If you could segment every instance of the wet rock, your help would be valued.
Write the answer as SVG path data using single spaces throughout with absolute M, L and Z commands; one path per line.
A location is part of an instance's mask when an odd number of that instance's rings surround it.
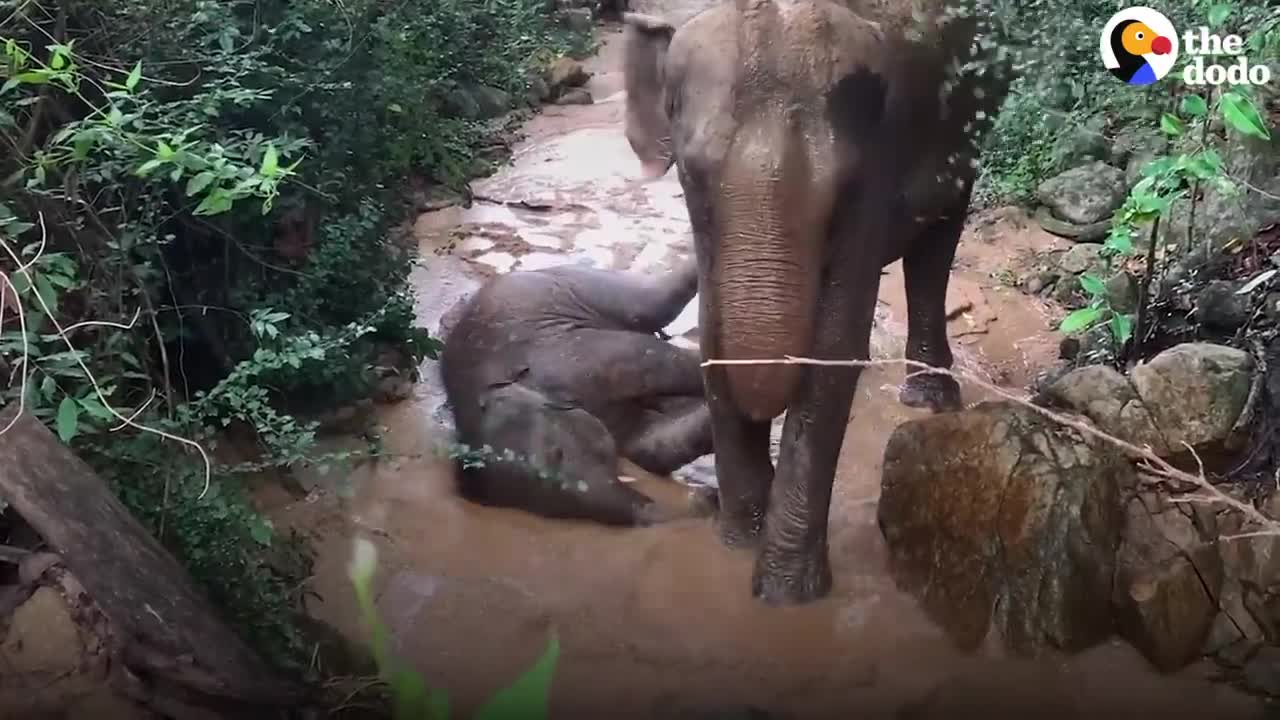
M 1076 166 L 1094 160 L 1106 162 L 1110 158 L 1111 152 L 1110 144 L 1105 136 L 1094 127 L 1075 127 L 1064 133 L 1058 140 L 1055 148 L 1057 155 L 1066 166 Z
M 1079 355 L 1081 348 L 1081 343 L 1078 337 L 1069 336 L 1062 339 L 1059 344 L 1059 359 L 1066 360 L 1073 360 Z
M 1032 656 L 1047 648 L 1076 651 L 1105 640 L 1111 629 L 1109 598 L 1121 528 L 1119 488 L 1133 484 L 1133 468 L 1117 454 L 1015 402 L 984 402 L 966 410 L 905 422 L 893 432 L 886 447 L 878 519 L 889 548 L 891 571 L 900 588 L 919 596 L 925 609 L 964 649 L 976 649 L 994 625 L 1011 650 Z
M 1149 151 L 1158 152 L 1164 143 L 1163 138 L 1157 134 L 1140 127 L 1129 127 L 1117 134 L 1112 145 L 1112 159 L 1118 166 L 1127 165 L 1128 161 L 1135 155 Z
M 394 404 L 412 397 L 414 384 L 411 379 L 401 375 L 393 374 L 380 379 L 376 386 L 374 396 L 376 401 L 383 404 Z
M 1114 599 L 1119 633 L 1135 646 L 1160 671 L 1169 672 L 1182 668 L 1199 656 L 1209 634 L 1217 609 L 1215 601 L 1223 583 L 1223 565 L 1215 547 L 1201 538 L 1216 528 L 1197 528 L 1190 514 L 1153 491 L 1135 494 L 1127 503 L 1124 537 L 1118 554 Z
M 1197 296 L 1196 307 L 1196 314 L 1201 323 L 1207 328 L 1230 331 L 1238 328 L 1248 322 L 1251 314 L 1251 304 L 1249 295 L 1237 295 L 1238 284 L 1228 281 L 1216 280 L 1208 283 Z
M 1108 278 L 1105 283 L 1106 295 L 1109 306 L 1118 313 L 1131 313 L 1137 310 L 1139 295 L 1139 287 L 1137 278 L 1132 274 L 1126 271 L 1121 271 Z
M 1065 273 L 1077 274 L 1098 269 L 1102 266 L 1102 245 L 1082 244 L 1072 247 L 1062 254 L 1058 261 L 1058 265 Z
M 558 97 L 565 89 L 583 86 L 590 78 L 591 74 L 586 71 L 581 63 L 568 57 L 561 57 L 552 63 L 543 74 L 551 97 Z
M 1042 203 L 1050 208 L 1057 217 L 1078 225 L 1085 225 L 1105 220 L 1120 206 L 1127 192 L 1123 172 L 1100 161 L 1096 161 L 1072 169 L 1042 182 L 1037 191 L 1037 196 Z
M 1244 679 L 1247 686 L 1252 690 L 1275 696 L 1280 696 L 1280 648 L 1274 647 L 1263 647 L 1244 665 Z
M 510 94 L 500 89 L 486 86 L 479 86 L 472 91 L 472 95 L 475 100 L 479 119 L 489 119 L 498 117 L 510 110 L 512 106 Z
M 1095 364 L 1111 364 L 1115 361 L 1118 350 L 1118 344 L 1108 323 L 1100 323 L 1086 330 L 1080 337 L 1081 341 L 1080 350 L 1077 360 L 1082 363 Z
M 1039 294 L 1044 291 L 1057 280 L 1057 276 L 1053 273 L 1049 272 L 1039 272 L 1028 277 L 1024 283 L 1024 290 L 1030 294 Z
M 461 88 L 455 88 L 446 94 L 444 99 L 443 108 L 448 115 L 470 120 L 478 119 L 481 113 L 479 103 L 475 96 L 467 89 Z
M 1162 434 L 1168 447 L 1175 450 L 1183 448 L 1185 443 L 1198 450 L 1227 441 L 1246 404 L 1251 386 L 1254 361 L 1249 353 L 1229 347 L 1207 343 L 1185 343 L 1163 351 L 1147 362 L 1136 366 L 1130 373 L 1131 382 Z
M 586 90 L 582 88 L 572 88 L 567 90 L 556 100 L 556 104 L 561 105 L 589 105 L 595 103 L 592 95 Z
M 529 105 L 538 105 L 547 101 L 551 96 L 551 89 L 546 79 L 540 74 L 531 74 L 528 78 L 528 89 L 526 93 L 526 100 Z
M 1093 365 L 1073 370 L 1048 387 L 1047 394 L 1054 403 L 1083 414 L 1096 424 L 1100 430 L 1138 446 L 1149 445 L 1157 454 L 1168 455 L 1169 449 L 1151 416 L 1128 379 L 1112 367 L 1105 365 Z
M 1074 240 L 1083 243 L 1099 243 L 1105 239 L 1110 229 L 1111 224 L 1109 220 L 1080 225 L 1056 218 L 1048 208 L 1043 207 L 1037 210 L 1035 218 L 1042 229 L 1054 235 Z
M 1213 656 L 1226 651 L 1244 640 L 1243 633 L 1227 613 L 1219 611 L 1214 617 L 1202 651 L 1204 655 Z
M 591 8 L 570 8 L 560 11 L 559 16 L 560 23 L 563 27 L 572 32 L 583 33 L 590 33 L 594 27 L 594 18 Z

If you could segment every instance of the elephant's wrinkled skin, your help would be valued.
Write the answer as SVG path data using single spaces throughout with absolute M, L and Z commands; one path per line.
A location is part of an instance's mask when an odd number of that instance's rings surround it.
M 951 366 L 944 305 L 949 275 L 973 185 L 976 139 L 1006 91 L 1002 73 L 986 73 L 982 89 L 969 79 L 943 97 L 946 64 L 969 53 L 977 24 L 969 20 L 939 23 L 941 0 L 849 0 L 851 7 L 821 0 L 727 0 L 697 15 L 677 29 L 658 17 L 630 14 L 625 19 L 626 134 L 648 177 L 661 176 L 675 163 L 689 210 L 702 281 L 700 316 L 702 352 L 706 359 L 753 360 L 794 356 L 866 360 L 881 267 L 902 258 L 908 307 L 907 358 L 936 367 Z M 828 594 L 832 582 L 827 553 L 827 522 L 833 479 L 859 371 L 849 366 L 757 365 L 711 366 L 706 373 L 720 491 L 720 533 L 726 544 L 759 548 L 752 584 L 755 596 L 772 605 L 808 602 Z M 899 398 L 909 405 L 940 411 L 959 407 L 959 388 L 950 377 L 936 374 L 911 378 Z M 787 410 L 777 476 L 768 449 L 769 421 Z M 923 12 L 924 32 L 908 37 L 913 9 Z
M 697 267 L 692 261 L 664 278 L 653 279 L 573 265 L 506 274 L 489 281 L 467 303 L 447 339 L 440 362 L 446 393 L 454 414 L 460 442 L 477 449 L 489 444 L 498 454 L 510 449 L 518 458 L 516 462 L 486 460 L 483 466 L 463 469 L 461 480 L 463 494 L 489 504 L 520 508 L 546 517 L 589 520 L 616 525 L 645 525 L 680 516 L 662 511 L 646 496 L 617 479 L 619 455 L 660 476 L 712 451 L 710 423 L 697 354 L 659 339 L 655 334 L 674 320 L 697 292 Z M 537 476 L 539 470 L 552 474 L 551 480 Z

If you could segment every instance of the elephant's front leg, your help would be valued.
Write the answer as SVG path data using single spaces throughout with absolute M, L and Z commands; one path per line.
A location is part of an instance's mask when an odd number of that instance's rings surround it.
M 906 359 L 937 368 L 950 369 L 954 362 L 947 333 L 945 304 L 952 265 L 965 220 L 967 201 L 925 230 L 902 260 L 908 312 L 908 336 L 906 346 Z M 907 367 L 908 377 L 899 396 L 900 402 L 911 407 L 928 408 L 935 413 L 961 409 L 960 385 L 950 375 L 929 373 L 918 367 Z
M 764 539 L 752 579 L 753 596 L 770 605 L 802 604 L 826 596 L 832 584 L 827 541 L 828 516 L 837 465 L 861 368 L 852 365 L 826 366 L 808 365 L 791 400 L 783 430 L 781 453 L 769 500 Z M 872 229 L 838 233 L 832 242 L 840 243 L 828 268 L 819 305 L 813 356 L 821 359 L 866 361 L 869 357 L 869 340 L 879 286 L 879 245 Z
M 751 548 L 757 545 L 763 527 L 774 469 L 769 453 L 771 422 L 751 420 L 740 413 L 729 394 L 723 366 L 711 366 L 706 375 L 707 402 L 710 414 L 720 509 L 717 522 L 721 539 L 727 546 L 734 548 Z

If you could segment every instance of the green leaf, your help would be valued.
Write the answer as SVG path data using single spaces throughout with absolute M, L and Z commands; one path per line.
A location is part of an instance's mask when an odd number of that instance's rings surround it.
M 1219 104 L 1225 122 L 1238 132 L 1265 140 L 1270 140 L 1270 134 L 1254 103 L 1244 96 L 1233 91 L 1223 94 Z
M 1110 249 L 1119 254 L 1126 255 L 1132 254 L 1134 250 L 1132 235 L 1132 229 L 1126 224 L 1114 226 L 1104 243 L 1104 247 Z
M 548 715 L 548 696 L 553 679 L 559 652 L 558 638 L 553 634 L 546 650 L 536 663 L 509 686 L 501 690 L 489 699 L 474 715 L 474 720 L 506 720 L 510 718 L 520 718 L 524 720 L 545 720 Z
M 63 443 L 69 443 L 76 435 L 78 431 L 78 423 L 79 411 L 77 403 L 70 396 L 64 396 L 59 405 L 56 418 L 56 431 Z
M 1133 323 L 1132 316 L 1128 314 L 1113 313 L 1109 321 L 1110 328 L 1115 339 L 1122 344 L 1128 341 L 1133 332 Z
M 158 141 L 156 153 L 157 158 L 164 160 L 169 160 L 174 156 L 175 152 L 173 148 L 163 141 Z
M 125 86 L 129 91 L 133 91 L 136 87 L 141 79 L 142 75 L 142 65 L 140 59 L 134 67 L 126 79 Z
M 185 192 L 188 197 L 193 196 L 205 189 L 215 178 L 213 173 L 206 171 L 198 174 L 190 178 L 186 186 Z
M 1079 282 L 1082 289 L 1091 297 L 1098 297 L 1105 294 L 1105 282 L 1093 274 L 1086 273 L 1079 276 Z
M 216 188 L 206 195 L 202 201 L 192 213 L 196 215 L 215 215 L 229 210 L 233 204 L 233 199 L 226 191 L 220 188 Z
M 1201 95 L 1188 95 L 1183 97 L 1181 103 L 1181 114 L 1191 117 L 1202 117 L 1206 115 L 1208 111 L 1208 107 L 1205 100 Z
M 48 307 L 49 314 L 56 313 L 58 306 L 58 295 L 56 290 L 44 274 L 40 274 L 35 277 L 35 288 L 38 295 L 43 304 Z
M 1208 11 L 1208 24 L 1212 27 L 1218 27 L 1222 25 L 1231 14 L 1234 8 L 1227 4 L 1217 4 L 1210 7 Z
M 251 524 L 250 529 L 250 533 L 253 540 L 264 547 L 268 547 L 271 545 L 273 536 L 273 529 L 267 520 L 260 520 Z
M 1179 136 L 1185 131 L 1185 122 L 1175 115 L 1164 113 L 1160 120 L 1160 128 L 1162 132 L 1171 136 Z
M 79 400 L 80 406 L 90 415 L 98 419 L 110 422 L 118 419 L 95 397 L 90 396 Z
M 1104 311 L 1100 308 L 1091 307 L 1087 307 L 1073 311 L 1064 318 L 1059 327 L 1060 331 L 1066 333 L 1072 333 L 1089 328 L 1097 322 L 1103 315 Z
M 263 157 L 259 173 L 264 176 L 271 177 L 275 175 L 279 169 L 278 160 L 278 153 L 274 145 L 268 145 Z
M 135 174 L 145 177 L 161 165 L 163 164 L 163 160 L 155 159 L 154 158 L 144 163 L 135 170 Z

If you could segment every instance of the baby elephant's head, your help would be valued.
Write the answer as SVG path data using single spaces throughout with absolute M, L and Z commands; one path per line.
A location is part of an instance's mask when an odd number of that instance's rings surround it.
M 519 382 L 515 382 L 491 388 L 484 398 L 483 435 L 497 453 L 503 455 L 510 450 L 516 457 L 503 463 L 523 481 L 556 483 L 579 490 L 617 481 L 617 454 L 612 436 L 601 421 L 579 406 L 551 398 Z

